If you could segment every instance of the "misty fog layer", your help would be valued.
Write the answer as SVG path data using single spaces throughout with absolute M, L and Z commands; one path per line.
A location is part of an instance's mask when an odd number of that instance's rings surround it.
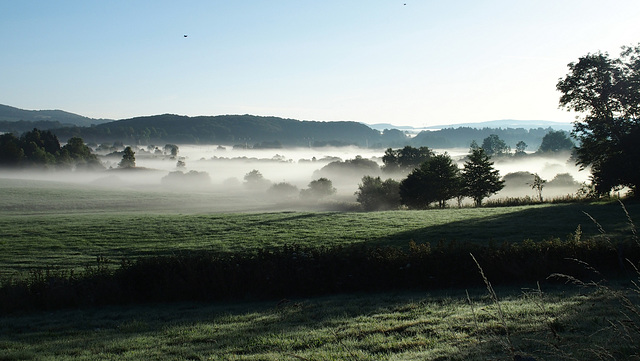
M 122 156 L 99 154 L 100 161 L 108 168 L 100 172 L 62 171 L 0 171 L 0 178 L 13 179 L 25 179 L 67 184 L 78 188 L 95 187 L 103 190 L 149 192 L 149 198 L 165 198 L 162 207 L 179 211 L 244 211 L 329 209 L 340 203 L 343 210 L 345 204 L 355 204 L 356 198 L 355 194 L 363 176 L 368 175 L 402 180 L 405 175 L 389 175 L 380 170 L 385 149 L 367 149 L 352 147 L 326 148 L 236 149 L 221 146 L 179 145 L 178 155 L 173 156 L 141 148 L 135 149 L 136 168 L 132 169 L 117 169 Z M 524 174 L 537 173 L 540 177 L 550 182 L 559 174 L 569 174 L 573 181 L 548 183 L 542 192 L 545 198 L 574 194 L 582 183 L 589 179 L 589 171 L 580 171 L 569 159 L 569 154 L 560 154 L 556 156 L 529 155 L 524 157 L 499 157 L 492 159 L 501 176 L 520 172 Z M 300 201 L 300 191 L 306 189 L 310 182 L 321 177 L 329 178 L 336 189 L 336 194 L 320 199 Z M 536 192 L 530 186 L 526 177 L 513 176 L 506 183 L 504 189 L 490 198 L 536 196 Z M 336 167 L 326 167 L 332 162 L 353 160 L 357 157 L 367 160 L 368 168 L 353 169 L 346 167 L 336 171 Z M 436 154 L 449 153 L 462 169 L 467 149 L 435 149 Z M 257 182 L 248 182 L 246 178 L 249 173 L 256 171 L 263 177 Z M 277 191 L 272 188 L 274 184 L 279 184 Z

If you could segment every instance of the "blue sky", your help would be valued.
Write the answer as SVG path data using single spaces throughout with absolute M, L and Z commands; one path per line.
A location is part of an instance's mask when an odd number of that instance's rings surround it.
M 621 46 L 640 43 L 640 1 L 607 0 L 431 1 L 424 0 L 258 1 L 243 0 L 175 1 L 66 1 L 0 1 L 0 103 L 26 109 L 60 109 L 91 117 L 116 119 L 164 113 L 187 115 L 250 114 L 323 121 L 341 120 L 420 126 L 507 119 L 570 121 L 577 115 L 558 109 L 557 80 L 567 74 L 567 64 L 590 52 L 605 51 L 617 57 Z

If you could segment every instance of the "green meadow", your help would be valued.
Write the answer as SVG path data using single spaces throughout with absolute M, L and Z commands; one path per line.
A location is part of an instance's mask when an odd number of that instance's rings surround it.
M 1 188 L 3 199 L 0 210 L 0 274 L 4 276 L 18 275 L 30 270 L 51 267 L 74 268 L 82 267 L 102 257 L 112 260 L 150 255 L 170 255 L 177 252 L 192 251 L 250 252 L 254 250 L 294 244 L 309 247 L 328 247 L 353 244 L 407 246 L 411 240 L 417 243 L 459 242 L 496 243 L 546 240 L 556 238 L 564 239 L 580 226 L 584 236 L 594 236 L 600 233 L 596 220 L 609 236 L 630 235 L 629 224 L 624 211 L 618 203 L 595 204 L 583 203 L 487 208 L 456 208 L 415 211 L 361 212 L 311 212 L 289 211 L 261 213 L 207 213 L 205 203 L 210 196 L 214 210 L 215 194 L 202 195 L 152 191 L 121 190 L 60 184 L 53 186 L 38 181 L 19 185 L 14 181 L 3 181 Z M 627 209 L 633 216 L 640 214 L 638 204 L 628 204 Z M 182 211 L 172 214 L 169 204 Z
M 591 287 L 538 283 L 493 288 L 449 289 L 402 292 L 343 294 L 319 297 L 261 301 L 241 300 L 230 303 L 179 303 L 112 306 L 10 313 L 0 316 L 0 360 L 129 360 L 147 359 L 182 360 L 513 360 L 515 356 L 534 356 L 536 360 L 632 359 L 640 354 L 639 342 L 632 328 L 639 326 L 629 305 L 637 305 L 632 285 L 625 277 Z M 470 242 L 483 245 L 568 238 L 579 230 L 583 238 L 606 237 L 614 240 L 633 237 L 628 216 L 618 202 L 553 204 L 531 206 L 382 212 L 286 211 L 223 213 L 215 202 L 234 202 L 223 195 L 167 192 L 159 190 L 119 189 L 30 181 L 0 180 L 0 277 L 4 280 L 26 278 L 32 269 L 82 269 L 100 257 L 114 261 L 153 256 L 169 256 L 191 251 L 212 251 L 233 254 L 300 245 L 306 248 L 352 245 L 408 247 L 409 243 Z M 637 225 L 640 206 L 630 202 L 625 207 Z M 480 271 L 468 276 L 480 278 Z

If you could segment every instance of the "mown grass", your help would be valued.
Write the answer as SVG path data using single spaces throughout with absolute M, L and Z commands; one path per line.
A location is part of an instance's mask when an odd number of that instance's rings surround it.
M 5 180 L 2 189 L 4 201 L 0 206 L 0 277 L 22 276 L 29 270 L 51 267 L 81 268 L 101 257 L 117 262 L 121 259 L 150 255 L 159 256 L 188 251 L 247 252 L 293 244 L 309 248 L 361 244 L 369 246 L 384 245 L 407 247 L 411 240 L 420 243 L 448 241 L 488 243 L 519 242 L 527 239 L 535 241 L 556 238 L 564 239 L 580 225 L 585 237 L 598 234 L 598 227 L 582 212 L 587 212 L 605 226 L 609 235 L 629 234 L 625 216 L 618 204 L 566 204 L 488 208 L 471 208 L 417 211 L 399 211 L 364 213 L 352 212 L 207 213 L 201 202 L 188 213 L 176 213 L 161 205 L 180 199 L 184 202 L 196 196 L 157 192 L 123 190 L 117 191 L 100 188 L 73 187 L 61 184 L 54 187 L 30 184 L 19 185 Z M 638 204 L 627 204 L 631 215 L 640 214 Z M 177 209 L 185 210 L 182 203 Z
M 337 296 L 311 299 L 297 299 L 280 302 L 227 304 L 223 305 L 189 303 L 58 311 L 0 318 L 0 352 L 3 360 L 36 359 L 79 360 L 111 359 L 126 360 L 152 359 L 163 360 L 488 360 L 511 360 L 513 355 L 534 356 L 539 360 L 594 359 L 593 351 L 602 346 L 622 347 L 613 334 L 607 331 L 608 321 L 616 301 L 602 294 L 582 293 L 577 289 L 552 289 L 547 293 L 539 293 L 532 284 L 534 290 L 498 289 L 507 331 L 498 319 L 495 304 L 479 290 L 472 290 L 469 300 L 463 292 L 454 290 L 431 293 L 408 293 Z M 506 343 L 506 331 L 510 337 L 510 343 Z

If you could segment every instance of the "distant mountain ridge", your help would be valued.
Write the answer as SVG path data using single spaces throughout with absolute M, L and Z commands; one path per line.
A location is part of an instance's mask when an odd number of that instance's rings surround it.
M 95 119 L 68 112 L 60 110 L 26 110 L 0 104 L 0 121 L 13 122 L 23 121 L 32 122 L 58 122 L 62 126 L 78 126 L 87 127 L 93 125 L 105 123 L 114 121 L 109 119 Z
M 337 145 L 352 145 L 367 146 L 369 142 L 378 141 L 381 133 L 360 123 L 349 121 L 322 122 L 318 121 L 301 121 L 270 116 L 240 115 L 199 116 L 193 117 L 170 114 L 163 114 L 119 120 L 86 128 L 75 127 L 55 129 L 54 133 L 63 140 L 75 136 L 82 137 L 85 141 L 96 142 L 122 141 L 140 144 L 158 143 L 162 142 L 200 144 L 242 144 L 274 147 L 283 146 Z
M 388 123 L 366 124 L 371 128 L 379 130 L 390 129 L 396 129 L 410 131 L 435 130 L 464 127 L 477 129 L 490 128 L 535 129 L 541 128 L 545 129 L 550 128 L 557 130 L 571 131 L 573 128 L 573 124 L 569 122 L 558 122 L 542 120 L 522 120 L 506 119 L 504 120 L 496 120 L 472 123 L 460 123 L 441 125 L 420 127 L 408 126 L 398 126 Z
M 386 124 L 369 125 L 353 121 L 303 121 L 272 116 L 238 115 L 197 116 L 193 117 L 170 114 L 146 116 L 120 120 L 94 119 L 59 110 L 30 111 L 0 104 L 0 132 L 19 134 L 35 128 L 52 131 L 62 142 L 74 137 L 81 137 L 85 142 L 100 143 L 123 142 L 127 144 L 219 144 L 259 148 L 340 146 L 351 145 L 370 148 L 403 147 L 407 145 L 437 148 L 451 148 L 468 147 L 472 141 L 480 142 L 491 134 L 497 135 L 513 148 L 518 141 L 525 141 L 531 149 L 536 149 L 547 132 L 551 130 L 571 131 L 571 123 L 537 121 L 501 120 L 476 123 L 465 123 L 419 128 Z

